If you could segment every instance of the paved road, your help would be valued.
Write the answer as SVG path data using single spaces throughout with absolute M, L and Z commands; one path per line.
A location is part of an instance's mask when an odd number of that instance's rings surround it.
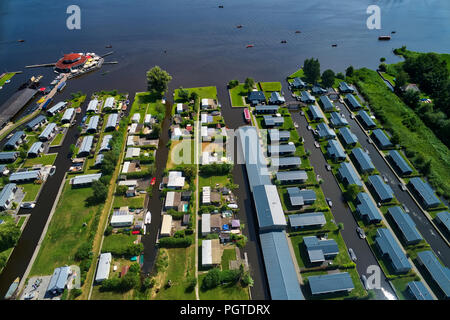
M 357 123 L 356 120 L 350 118 L 350 113 L 347 108 L 340 103 L 337 103 L 341 109 L 341 113 L 344 113 L 349 122 L 351 131 L 356 135 L 361 145 L 368 150 L 373 163 L 379 172 L 387 177 L 390 185 L 398 201 L 406 205 L 410 212 L 409 214 L 415 223 L 419 231 L 425 239 L 430 245 L 434 252 L 446 266 L 450 266 L 450 249 L 446 242 L 441 238 L 438 232 L 435 228 L 425 216 L 409 193 L 400 189 L 399 184 L 400 182 L 389 166 L 388 166 L 383 158 L 377 151 L 374 145 L 370 144 L 365 133 Z

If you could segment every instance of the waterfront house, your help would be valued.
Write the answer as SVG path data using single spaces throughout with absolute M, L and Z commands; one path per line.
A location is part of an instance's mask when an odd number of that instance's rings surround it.
M 412 267 L 407 257 L 389 230 L 385 228 L 378 228 L 376 233 L 375 242 L 377 246 L 383 257 L 390 263 L 393 268 L 395 273 L 405 273 L 411 270 Z
M 67 108 L 62 117 L 61 122 L 63 124 L 70 123 L 72 120 L 75 114 L 75 109 L 73 108 Z
M 96 133 L 100 118 L 98 115 L 95 115 L 90 118 L 87 128 L 87 133 Z
M 376 206 L 367 193 L 363 192 L 359 192 L 357 196 L 357 202 L 356 211 L 366 223 L 377 223 L 381 222 L 382 218 L 382 217 L 379 211 Z
M 353 87 L 347 84 L 346 82 L 342 81 L 341 83 L 340 81 L 339 87 L 339 91 L 342 93 L 354 93 L 354 91 L 355 91 Z
M 11 174 L 9 178 L 9 182 L 20 183 L 31 182 L 33 181 L 42 179 L 42 175 L 40 170 L 30 170 L 28 171 L 16 172 Z
M 17 152 L 12 151 L 10 152 L 0 152 L 0 163 L 11 163 L 15 161 L 19 155 L 19 153 Z
M 30 131 L 34 131 L 35 130 L 47 122 L 47 118 L 43 115 L 40 115 L 35 118 L 27 123 L 25 126 L 26 129 Z
M 5 144 L 4 149 L 7 150 L 13 150 L 17 149 L 20 145 L 21 144 L 25 141 L 26 135 L 24 131 L 17 131 L 11 136 Z
M 248 94 L 247 99 L 251 105 L 255 105 L 262 104 L 266 102 L 266 99 L 263 91 L 252 91 Z
M 305 82 L 298 77 L 296 77 L 296 79 L 295 77 L 291 83 L 291 86 L 296 89 L 302 89 L 306 87 L 306 86 Z
M 351 277 L 348 272 L 339 272 L 337 273 L 332 273 L 323 275 L 311 276 L 308 277 L 308 281 L 312 295 L 316 295 L 336 293 L 343 292 L 349 292 L 354 289 L 354 285 Z
M 300 101 L 304 103 L 311 104 L 315 103 L 316 101 L 316 99 L 307 91 L 301 91 L 301 94 Z
M 50 117 L 55 115 L 57 113 L 64 109 L 67 104 L 67 102 L 59 102 L 54 106 L 52 107 L 47 110 L 47 113 Z
M 17 185 L 14 183 L 7 183 L 3 188 L 0 193 L 0 209 L 1 211 L 10 209 L 12 204 L 15 197 L 15 194 L 17 190 Z
M 383 130 L 379 129 L 376 129 L 372 131 L 372 135 L 371 135 L 373 139 L 381 149 L 385 149 L 393 147 L 393 145 L 392 143 L 386 135 Z
M 36 157 L 42 152 L 43 152 L 44 148 L 44 144 L 43 143 L 39 141 L 40 142 L 35 142 L 30 148 L 27 153 L 27 156 L 31 158 Z
M 285 98 L 280 94 L 282 93 L 277 92 L 273 92 L 272 91 L 271 96 L 269 100 L 269 103 L 277 105 L 277 104 L 281 104 L 285 103 Z
M 56 123 L 49 123 L 39 136 L 39 140 L 45 142 L 51 140 L 52 136 L 53 137 L 57 130 L 57 126 Z
M 321 263 L 326 260 L 333 259 L 339 253 L 339 249 L 337 244 L 334 239 L 320 239 L 315 236 L 304 236 L 303 239 L 303 243 L 306 249 L 308 257 L 309 257 L 310 263 Z
M 329 157 L 335 161 L 343 161 L 346 159 L 347 155 L 341 145 L 335 140 L 329 140 L 327 149 L 327 153 Z
M 319 105 L 320 104 L 325 112 L 329 112 L 334 110 L 335 107 L 333 103 L 329 98 L 329 97 L 325 95 L 321 95 L 319 101 L 320 101 Z
M 339 130 L 340 137 L 341 136 L 343 141 L 346 146 L 354 146 L 357 144 L 358 140 L 358 139 L 354 133 L 348 128 L 346 127 L 344 127 Z
M 360 103 L 358 101 L 353 94 L 347 94 L 345 97 L 346 100 L 350 108 L 353 110 L 361 109 L 362 107 Z

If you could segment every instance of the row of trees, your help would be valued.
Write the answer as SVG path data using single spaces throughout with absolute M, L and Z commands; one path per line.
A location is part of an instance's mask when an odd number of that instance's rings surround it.
M 203 279 L 201 286 L 203 290 L 212 289 L 222 284 L 235 284 L 240 280 L 243 286 L 253 286 L 253 280 L 250 275 L 248 271 L 244 271 L 243 265 L 241 265 L 239 269 L 233 270 L 224 270 L 222 271 L 218 268 L 214 268 L 209 271 Z
M 323 87 L 327 88 L 332 87 L 336 78 L 339 79 L 344 80 L 345 76 L 351 77 L 353 74 L 354 70 L 353 66 L 349 66 L 346 70 L 346 75 L 340 72 L 335 74 L 333 70 L 329 69 L 325 70 L 321 75 L 320 72 L 320 63 L 318 59 L 311 58 L 304 61 L 303 69 L 305 77 L 307 82 L 313 84 L 317 83 L 320 79 Z

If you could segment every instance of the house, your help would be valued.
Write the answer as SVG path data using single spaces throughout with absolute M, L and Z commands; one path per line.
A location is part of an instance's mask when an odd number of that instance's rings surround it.
M 324 119 L 323 115 L 318 107 L 319 106 L 313 105 L 309 105 L 308 108 L 309 114 L 312 120 L 315 121 L 321 121 Z
M 355 134 L 353 134 L 351 130 L 349 128 L 345 127 L 344 127 L 339 130 L 340 137 L 341 136 L 343 141 L 346 146 L 354 146 L 357 144 L 358 140 Z
M 340 81 L 339 87 L 339 91 L 342 93 L 354 93 L 354 91 L 355 91 L 353 87 L 347 84 L 346 82 L 342 81 L 341 83 Z
M 449 211 L 438 212 L 435 219 L 437 223 L 443 226 L 444 230 L 446 230 L 447 233 L 450 233 L 450 215 Z
M 285 102 L 285 98 L 280 94 L 282 93 L 277 92 L 273 92 L 272 91 L 271 96 L 269 100 L 269 103 L 274 104 L 284 104 Z
M 433 281 L 439 288 L 442 294 L 446 299 L 450 299 L 450 269 L 447 267 L 442 265 L 433 253 L 432 251 L 428 250 L 426 251 L 422 251 L 417 253 L 417 260 L 419 263 L 419 265 L 423 267 L 431 277 Z
M 95 174 L 88 174 L 75 176 L 75 177 L 70 179 L 70 184 L 75 187 L 78 187 L 87 186 L 91 184 L 92 184 L 92 182 L 100 179 L 102 175 L 101 173 L 97 173 Z
M 119 119 L 119 117 L 118 113 L 113 113 L 108 116 L 107 123 L 105 127 L 105 131 L 111 131 L 115 130 L 116 127 Z
M 233 219 L 231 222 L 231 228 L 234 229 L 240 229 L 241 226 L 240 221 L 239 219 Z
M 348 272 L 340 272 L 338 273 L 332 273 L 323 275 L 313 276 L 308 276 L 308 281 L 312 295 L 328 294 L 332 293 L 343 292 L 349 292 L 354 289 L 354 285 L 351 277 Z
M 146 126 L 150 126 L 154 121 L 154 119 L 152 119 L 152 115 L 150 114 L 146 114 L 144 119 L 144 123 Z
M 306 171 L 300 170 L 295 170 L 293 171 L 281 171 L 276 173 L 276 179 L 282 183 L 286 184 L 299 183 L 304 183 L 308 178 Z
M 301 91 L 301 94 L 300 101 L 307 104 L 312 104 L 316 102 L 316 99 L 307 91 Z
M 111 218 L 110 225 L 115 228 L 126 227 L 130 227 L 133 225 L 134 221 L 134 216 L 135 215 L 127 213 L 129 214 L 118 214 L 114 215 L 114 213 Z M 124 208 L 127 208 L 126 211 L 128 211 L 128 209 L 127 207 Z
M 347 157 L 347 155 L 341 145 L 335 140 L 329 140 L 327 149 L 327 153 L 329 157 L 335 161 L 345 161 Z
M 177 103 L 176 106 L 176 113 L 179 114 L 180 114 L 188 110 L 188 106 L 184 104 L 180 103 Z
M 209 109 L 216 109 L 217 107 L 216 101 L 213 99 L 203 98 L 201 101 L 201 108 L 202 110 Z
M 39 136 L 39 140 L 45 142 L 50 140 L 54 135 L 56 133 L 57 129 L 56 123 L 49 123 Z
M 33 130 L 35 130 L 40 126 L 46 123 L 47 122 L 47 118 L 43 115 L 40 115 L 38 116 L 29 122 L 25 125 L 25 128 L 30 131 Z
M 206 236 L 211 233 L 211 214 L 207 213 L 201 215 L 201 226 L 202 236 Z
M 376 127 L 376 123 L 373 120 L 368 114 L 365 110 L 360 110 L 358 113 L 358 117 L 361 119 L 363 124 L 366 129 L 372 129 Z
M 186 178 L 182 176 L 182 172 L 180 171 L 170 171 L 168 177 L 164 177 L 163 180 L 163 184 L 165 184 L 167 188 L 174 189 L 180 189 L 184 187 L 185 179 Z
M 380 175 L 373 175 L 368 177 L 368 181 L 370 189 L 375 193 L 377 200 L 383 203 L 392 201 L 394 195 L 393 191 L 390 186 L 383 181 Z
M 359 102 L 355 97 L 353 94 L 347 94 L 345 97 L 346 100 L 349 106 L 352 110 L 357 110 L 362 108 L 362 106 Z
M 407 162 L 400 153 L 396 150 L 390 150 L 388 154 L 388 158 L 390 159 L 393 166 L 397 171 L 400 175 L 404 176 L 411 175 L 413 171 L 412 169 Z
M 207 204 L 211 204 L 211 188 L 212 187 L 206 186 L 202 188 L 202 204 L 209 205 Z
M 331 112 L 330 117 L 330 121 L 333 127 L 338 128 L 336 127 L 341 127 L 349 125 L 347 119 L 338 113 L 336 112 Z
M 369 172 L 371 172 L 375 170 L 375 166 L 374 166 L 370 157 L 363 149 L 359 148 L 354 148 L 351 153 L 351 154 L 355 161 L 356 165 L 360 171 L 364 173 Z
M 202 258 L 202 266 L 204 267 L 208 267 L 220 265 L 221 261 L 221 254 L 220 243 L 219 239 L 212 239 L 210 240 L 202 240 L 202 252 L 201 250 Z
M 141 149 L 136 147 L 128 147 L 126 152 L 125 159 L 130 158 L 139 157 Z
M 102 138 L 101 146 L 99 150 L 100 154 L 102 152 L 109 151 L 111 149 L 110 144 L 111 138 L 112 140 L 112 135 L 108 134 L 109 135 L 104 135 L 103 140 Z
M 284 123 L 284 117 L 280 116 L 270 116 L 264 115 L 266 116 L 263 116 L 264 123 L 266 127 L 282 126 Z
M 63 124 L 70 123 L 72 120 L 75 114 L 75 108 L 69 108 L 67 109 L 66 109 L 61 119 L 61 123 Z
M 327 90 L 324 89 L 318 85 L 315 85 L 312 87 L 312 91 L 314 95 L 321 95 L 327 93 Z
M 304 297 L 301 291 L 296 271 L 294 266 L 286 237 L 285 231 L 279 230 L 274 231 L 264 232 L 259 234 L 264 263 L 269 287 L 270 295 L 272 300 L 304 300 Z
M 88 133 L 96 133 L 100 118 L 98 115 L 95 115 L 91 117 L 88 123 L 87 132 Z
M 57 295 L 62 293 L 66 287 L 68 279 L 71 273 L 70 267 L 66 266 L 63 267 L 55 268 L 47 288 L 46 292 L 53 295 Z
M 53 116 L 57 113 L 64 109 L 67 104 L 67 102 L 58 102 L 56 105 L 48 109 L 47 112 L 48 116 Z
M 9 182 L 21 183 L 25 182 L 29 182 L 42 179 L 42 175 L 40 170 L 30 170 L 28 171 L 16 172 L 11 174 L 9 178 Z
M 278 112 L 279 108 L 279 106 L 277 105 L 256 105 L 254 111 L 255 114 L 275 114 Z
M 406 291 L 408 292 L 410 296 L 414 298 L 416 300 L 434 300 L 432 295 L 421 281 L 412 281 L 407 283 Z
M 320 139 L 327 139 L 325 140 L 333 139 L 337 136 L 336 135 L 333 129 L 330 129 L 328 125 L 326 123 L 322 122 L 318 124 L 316 128 L 317 129 L 317 133 Z
M 39 141 L 40 142 L 35 142 L 30 148 L 27 153 L 27 156 L 31 158 L 33 157 L 37 157 L 42 151 L 43 153 L 44 148 L 44 144 L 43 143 Z
M 372 131 L 372 137 L 381 149 L 385 149 L 393 147 L 393 145 L 389 139 L 383 131 L 384 130 L 378 129 L 376 129 Z
M 96 99 L 94 99 L 90 101 L 87 108 L 86 113 L 97 113 L 98 111 L 97 107 L 99 103 L 100 102 Z
M 320 96 L 319 103 L 322 107 L 322 108 L 325 112 L 329 112 L 334 110 L 335 107 L 333 103 L 329 98 L 329 97 L 325 95 L 321 95 L 323 96 Z
M 379 211 L 376 206 L 367 193 L 363 192 L 359 192 L 357 196 L 357 202 L 356 211 L 366 223 L 378 223 L 382 221 L 382 217 Z
M 296 77 L 296 79 L 295 77 L 291 83 L 291 86 L 296 89 L 302 89 L 307 86 L 306 85 L 305 82 L 304 82 L 298 77 Z
M 339 249 L 337 244 L 334 239 L 320 239 L 315 236 L 303 236 L 303 242 L 307 252 L 309 259 L 311 263 L 323 262 L 326 260 L 332 259 L 339 253 Z
M 418 84 L 409 83 L 404 85 L 401 88 L 402 91 L 405 92 L 409 90 L 411 90 L 415 92 L 419 92 L 420 94 L 420 90 L 417 85 Z
M 115 101 L 114 97 L 108 97 L 105 101 L 103 108 L 104 111 L 106 111 L 110 110 L 114 108 Z
M 181 225 L 184 226 L 188 226 L 190 222 L 190 214 L 184 214 L 183 216 Z
M 301 158 L 299 157 L 285 157 L 277 158 L 279 157 L 275 158 L 271 158 L 271 165 L 274 167 L 279 167 L 280 169 L 284 169 L 300 167 L 301 163 Z
M 266 99 L 263 91 L 252 91 L 248 94 L 247 99 L 250 103 L 250 104 L 255 105 L 261 104 L 266 102 Z
M 11 136 L 5 144 L 4 146 L 4 150 L 13 150 L 17 149 L 20 145 L 21 144 L 25 141 L 26 135 L 24 131 L 17 131 Z
M 284 130 L 273 129 L 269 129 L 268 131 L 268 135 L 270 143 L 285 142 L 289 141 L 290 137 L 290 131 Z
M 178 208 L 181 202 L 181 192 L 168 191 L 166 195 L 164 208 L 167 210 L 173 209 L 174 210 L 178 210 Z
M 339 169 L 338 170 L 338 175 L 342 182 L 346 185 L 355 184 L 361 187 L 362 187 L 362 181 L 361 181 L 353 167 L 347 162 L 345 162 L 341 164 Z
M 397 227 L 400 231 L 404 241 L 408 245 L 414 244 L 418 243 L 423 240 L 423 238 L 417 229 L 415 224 L 409 215 L 403 211 L 403 209 L 399 206 L 397 206 L 388 208 L 388 213 L 392 218 L 393 221 Z
M 106 253 L 101 253 L 99 259 L 96 276 L 95 279 L 96 282 L 101 282 L 109 278 L 110 268 L 111 263 L 112 259 L 112 256 L 110 252 Z
M 210 226 L 211 232 L 215 233 L 219 233 L 221 231 L 222 227 L 222 219 L 220 214 L 211 214 L 210 217 Z
M 84 136 L 82 142 L 78 151 L 78 157 L 84 157 L 89 156 L 90 153 L 92 148 L 93 140 L 94 137 L 92 136 Z
M 436 207 L 438 207 L 441 203 L 439 199 L 435 194 L 433 190 L 428 183 L 424 182 L 421 178 L 415 177 L 410 179 L 408 185 L 412 191 L 419 200 L 425 209 Z
M 276 186 L 271 184 L 269 185 L 262 185 L 254 186 L 253 191 L 253 197 L 258 220 L 259 230 L 270 230 L 285 229 L 286 225 L 286 221 L 281 203 Z
M 321 212 L 309 212 L 311 213 L 293 214 L 288 216 L 289 218 L 289 223 L 292 229 L 296 230 L 299 229 L 310 227 L 321 227 L 325 225 L 326 224 L 326 220 L 324 214 Z
M 269 145 L 267 148 L 268 156 L 279 155 L 292 155 L 295 153 L 296 149 L 296 148 L 293 142 L 289 142 L 288 144 L 284 144 L 278 145 L 279 144 L 273 145 Z
M 291 206 L 295 206 L 294 207 L 298 206 L 309 205 L 314 203 L 316 199 L 316 194 L 314 190 L 302 189 L 301 189 L 297 187 L 290 187 L 286 189 L 288 194 Z
M 140 121 L 140 113 L 134 113 L 131 119 L 132 122 L 137 123 Z
M 19 153 L 17 152 L 12 151 L 10 152 L 0 152 L 0 163 L 11 163 L 15 161 L 19 155 Z
M 171 236 L 172 230 L 172 217 L 171 215 L 163 214 L 162 217 L 162 222 L 160 236 L 163 237 L 167 236 Z
M 0 193 L 0 209 L 1 211 L 10 209 L 10 208 L 15 197 L 15 194 L 17 190 L 17 185 L 14 183 L 7 183 L 3 188 Z
M 375 242 L 383 257 L 389 261 L 393 268 L 396 273 L 405 273 L 412 269 L 410 262 L 398 243 L 395 240 L 392 234 L 388 229 L 384 228 L 378 228 L 376 233 Z

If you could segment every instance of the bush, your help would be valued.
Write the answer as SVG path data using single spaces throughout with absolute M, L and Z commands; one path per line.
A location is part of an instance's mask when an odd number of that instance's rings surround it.
M 192 292 L 194 289 L 197 283 L 197 279 L 194 277 L 189 277 L 187 281 L 187 286 L 186 291 L 188 292 Z
M 230 82 L 229 80 L 228 87 L 230 89 L 231 89 L 235 87 L 239 84 L 239 81 L 237 80 L 231 80 Z
M 192 243 L 192 238 L 190 237 L 178 238 L 170 237 L 166 237 L 161 239 L 160 238 L 159 246 L 163 248 L 185 248 L 189 247 Z
M 202 289 L 206 290 L 211 289 L 217 287 L 220 283 L 220 271 L 218 268 L 214 268 L 210 270 L 203 279 L 202 284 Z
M 104 235 L 107 236 L 111 235 L 112 233 L 113 227 L 110 225 L 108 225 L 105 230 Z
M 91 244 L 87 242 L 85 242 L 78 248 L 74 256 L 76 261 L 79 261 L 90 258 L 92 254 L 91 248 Z

